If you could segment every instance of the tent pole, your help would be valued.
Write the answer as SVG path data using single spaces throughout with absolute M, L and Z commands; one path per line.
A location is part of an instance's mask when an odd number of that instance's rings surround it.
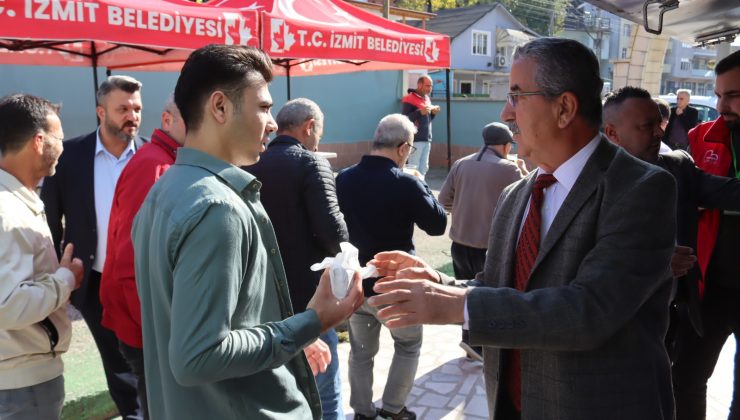
M 287 91 L 287 101 L 291 100 L 291 89 L 290 70 L 290 65 L 288 61 L 288 65 L 286 67 L 286 71 Z
M 97 106 L 97 90 L 99 85 L 98 81 L 97 66 L 97 55 L 96 51 L 95 42 L 91 40 L 91 55 L 93 76 L 94 88 L 93 92 L 95 105 Z M 96 120 L 96 126 L 98 126 L 100 122 L 96 112 L 95 116 Z
M 450 82 L 450 70 L 449 67 L 446 71 L 446 102 L 447 124 L 447 168 L 449 173 L 452 164 L 451 159 L 451 105 Z

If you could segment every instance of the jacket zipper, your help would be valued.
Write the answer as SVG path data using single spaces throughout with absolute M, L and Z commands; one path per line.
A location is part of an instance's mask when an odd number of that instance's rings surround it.
M 57 346 L 59 339 L 59 335 L 57 329 L 49 317 L 48 317 L 38 323 L 46 333 L 49 339 L 50 345 L 50 349 L 53 357 L 56 357 L 55 347 Z

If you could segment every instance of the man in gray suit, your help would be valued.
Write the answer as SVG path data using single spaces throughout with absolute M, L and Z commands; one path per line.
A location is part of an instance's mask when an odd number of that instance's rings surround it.
M 477 287 L 460 288 L 437 284 L 441 277 L 421 259 L 398 252 L 376 254 L 375 262 L 383 274 L 395 277 L 376 284 L 375 291 L 382 294 L 369 299 L 372 306 L 390 305 L 378 311 L 389 327 L 425 324 L 465 323 L 469 327 L 471 344 L 484 346 L 484 365 L 490 415 L 494 419 L 673 419 L 674 412 L 669 361 L 663 342 L 667 327 L 671 285 L 670 260 L 675 244 L 676 192 L 675 181 L 667 172 L 634 158 L 600 135 L 602 83 L 595 54 L 574 40 L 541 37 L 516 50 L 510 78 L 510 94 L 501 116 L 512 128 L 521 153 L 538 166 L 536 171 L 503 191 L 493 220 L 484 272 L 477 276 Z

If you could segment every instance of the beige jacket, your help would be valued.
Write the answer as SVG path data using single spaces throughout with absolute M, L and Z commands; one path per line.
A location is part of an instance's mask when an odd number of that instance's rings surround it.
M 508 185 L 521 179 L 522 175 L 515 162 L 500 157 L 488 146 L 481 156 L 481 151 L 457 160 L 453 165 L 440 191 L 438 199 L 445 209 L 452 213 L 452 222 L 449 235 L 454 242 L 470 247 L 484 249 L 488 248 L 488 239 L 491 223 L 498 199 L 501 193 Z
M 0 169 L 0 390 L 20 388 L 38 384 L 58 377 L 64 371 L 60 355 L 68 349 L 71 335 L 71 323 L 64 310 L 75 282 L 74 277 L 70 270 L 60 267 L 53 246 L 50 232 L 44 216 L 43 203 L 35 192 L 28 190 L 11 174 Z M 49 336 L 39 323 L 48 316 L 58 333 L 58 341 L 53 353 Z

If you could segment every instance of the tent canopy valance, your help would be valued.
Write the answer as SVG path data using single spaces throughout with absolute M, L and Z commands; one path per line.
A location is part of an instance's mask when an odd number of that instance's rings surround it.
M 192 50 L 211 43 L 248 45 L 260 47 L 269 53 L 279 67 L 290 70 L 291 75 L 340 73 L 361 70 L 440 68 L 449 67 L 450 57 L 449 37 L 383 19 L 340 0 L 217 0 L 202 4 L 181 0 L 75 0 L 0 0 L 0 64 L 99 66 L 111 69 L 155 70 L 178 70 L 184 60 Z

